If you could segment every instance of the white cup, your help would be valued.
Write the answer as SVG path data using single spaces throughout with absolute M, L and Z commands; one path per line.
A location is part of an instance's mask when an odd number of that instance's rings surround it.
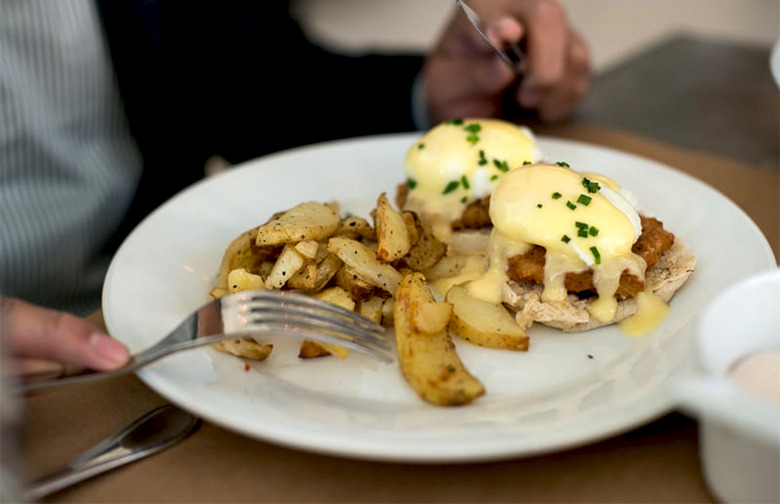
M 773 270 L 738 282 L 716 297 L 699 316 L 696 328 L 697 355 L 700 361 L 700 369 L 689 378 L 682 380 L 675 389 L 681 408 L 699 419 L 703 475 L 715 497 L 725 502 L 736 503 L 758 502 L 763 503 L 780 502 L 780 398 L 775 398 L 735 377 L 734 368 L 736 364 L 755 362 L 754 357 L 761 354 L 770 367 L 757 369 L 753 375 L 774 390 L 780 389 L 774 367 L 780 364 L 780 318 L 780 270 Z

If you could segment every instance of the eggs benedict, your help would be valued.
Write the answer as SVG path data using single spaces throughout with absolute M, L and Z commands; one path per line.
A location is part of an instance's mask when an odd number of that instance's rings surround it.
M 542 155 L 530 130 L 512 123 L 495 119 L 454 119 L 440 124 L 426 133 L 408 150 L 404 165 L 405 183 L 398 187 L 397 202 L 399 207 L 417 213 L 423 221 L 430 225 L 436 237 L 445 242 L 450 242 L 453 229 L 474 229 L 489 226 L 488 201 L 495 185 L 504 175 L 521 166 L 541 161 Z
M 613 181 L 601 175 L 579 173 L 564 163 L 526 165 L 509 172 L 496 183 L 490 201 L 489 216 L 493 226 L 488 245 L 489 268 L 481 277 L 469 283 L 468 290 L 472 296 L 494 303 L 504 303 L 515 311 L 518 323 L 524 327 L 537 322 L 571 331 L 578 331 L 616 322 L 636 313 L 638 306 L 655 306 L 666 303 L 692 272 L 696 259 L 657 219 L 640 214 L 634 197 Z

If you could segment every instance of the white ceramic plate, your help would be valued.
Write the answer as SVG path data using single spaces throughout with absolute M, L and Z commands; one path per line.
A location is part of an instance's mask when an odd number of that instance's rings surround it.
M 718 192 L 693 178 L 652 161 L 621 152 L 569 141 L 539 138 L 540 145 L 550 161 L 566 161 L 578 170 L 604 173 L 633 191 L 647 212 L 659 216 L 668 228 L 690 245 L 698 257 L 697 271 L 674 299 L 669 317 L 652 334 L 637 338 L 626 337 L 613 327 L 570 336 L 542 327 L 532 327 L 530 352 L 522 353 L 485 349 L 457 341 L 462 360 L 486 386 L 486 395 L 466 407 L 443 408 L 426 405 L 408 388 L 395 364 L 379 364 L 356 353 L 345 362 L 333 357 L 304 362 L 297 360 L 297 342 L 278 343 L 271 358 L 246 370 L 242 361 L 207 348 L 171 357 L 139 372 L 140 378 L 168 400 L 214 423 L 249 436 L 306 450 L 365 459 L 412 462 L 466 462 L 525 456 L 574 447 L 629 430 L 674 409 L 670 387 L 676 377 L 687 370 L 692 360 L 692 323 L 699 310 L 727 285 L 776 264 L 765 237 L 742 211 Z M 272 214 L 306 200 L 339 200 L 343 210 L 366 216 L 382 190 L 392 194 L 402 175 L 403 157 L 418 136 L 405 134 L 356 139 L 317 145 L 269 156 L 192 186 L 167 202 L 137 227 L 116 254 L 104 285 L 103 310 L 109 331 L 136 351 L 153 344 L 208 298 L 225 247 L 237 234 L 262 222 Z

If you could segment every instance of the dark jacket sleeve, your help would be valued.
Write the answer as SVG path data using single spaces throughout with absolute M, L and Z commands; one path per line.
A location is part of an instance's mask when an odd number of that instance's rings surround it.
M 422 55 L 387 55 L 369 54 L 358 56 L 336 54 L 311 42 L 289 13 L 288 2 L 281 0 L 252 1 L 224 0 L 217 2 L 162 2 L 158 0 L 97 0 L 130 126 L 144 158 L 145 170 L 133 215 L 128 220 L 129 227 L 150 210 L 202 176 L 203 163 L 209 156 L 219 155 L 235 163 L 283 149 L 340 138 L 413 130 L 411 99 L 413 82 L 422 64 Z
M 360 56 L 336 54 L 309 42 L 297 24 L 284 11 L 269 17 L 267 2 L 253 2 L 252 6 L 227 13 L 234 18 L 219 22 L 219 31 L 207 22 L 203 24 L 203 31 L 212 30 L 208 37 L 198 38 L 200 50 L 192 52 L 191 79 L 199 84 L 199 93 L 208 103 L 208 123 L 203 125 L 218 142 L 217 149 L 230 160 L 242 160 L 270 151 L 339 138 L 412 130 L 411 104 L 412 84 L 422 64 L 421 56 L 368 54 Z M 203 54 L 211 64 L 205 68 L 199 61 Z

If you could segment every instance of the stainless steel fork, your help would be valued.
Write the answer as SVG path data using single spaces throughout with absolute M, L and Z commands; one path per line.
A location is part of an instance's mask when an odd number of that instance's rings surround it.
M 21 393 L 112 377 L 135 371 L 166 356 L 181 351 L 215 343 L 224 340 L 245 337 L 289 337 L 336 344 L 387 362 L 393 361 L 393 355 L 383 327 L 350 311 L 304 294 L 291 291 L 267 291 L 260 290 L 235 293 L 210 301 L 189 315 L 181 324 L 155 345 L 132 356 L 126 366 L 110 371 L 96 371 L 83 368 L 74 368 L 55 375 L 48 373 L 28 376 L 16 387 Z
M 461 0 L 455 0 L 457 5 L 463 12 L 470 23 L 484 40 L 505 63 L 518 74 L 524 74 L 527 69 L 526 63 L 520 44 L 516 43 L 512 43 L 505 49 L 500 48 L 492 42 L 485 32 L 481 21 L 477 13 L 464 2 Z

